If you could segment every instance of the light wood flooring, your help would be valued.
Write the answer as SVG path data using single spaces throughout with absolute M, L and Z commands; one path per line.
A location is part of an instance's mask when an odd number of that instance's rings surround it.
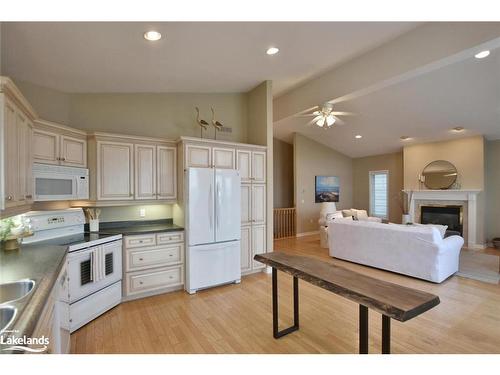
M 300 330 L 278 340 L 272 338 L 271 275 L 263 273 L 243 277 L 241 284 L 224 286 L 200 292 L 191 296 L 182 291 L 142 299 L 121 304 L 75 332 L 71 337 L 71 353 L 358 353 L 358 305 L 303 281 L 299 282 L 300 304 Z M 320 249 L 318 236 L 275 241 L 275 250 L 316 257 L 375 277 L 439 295 L 442 304 L 412 320 L 404 323 L 392 321 L 392 353 L 500 353 L 500 286 L 455 276 L 439 285 L 330 258 L 326 249 Z M 281 328 L 290 325 L 292 317 L 291 277 L 279 272 L 279 284 Z M 381 329 L 381 315 L 370 310 L 370 353 L 380 353 Z

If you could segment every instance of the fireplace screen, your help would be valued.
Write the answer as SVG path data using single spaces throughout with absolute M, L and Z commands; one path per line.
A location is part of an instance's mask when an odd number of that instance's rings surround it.
M 455 231 L 463 235 L 462 218 L 462 206 L 421 206 L 421 224 L 434 224 L 447 225 L 449 230 Z

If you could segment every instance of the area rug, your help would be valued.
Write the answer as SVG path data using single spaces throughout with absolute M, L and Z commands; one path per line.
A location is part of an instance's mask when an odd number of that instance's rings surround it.
M 500 278 L 499 267 L 500 257 L 494 255 L 486 254 L 475 251 L 462 250 L 460 254 L 460 260 L 459 271 L 456 275 L 463 277 L 481 281 L 494 284 L 500 284 Z

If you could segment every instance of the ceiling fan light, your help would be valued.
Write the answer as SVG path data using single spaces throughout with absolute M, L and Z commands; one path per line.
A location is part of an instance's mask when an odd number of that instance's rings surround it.
M 335 122 L 335 117 L 334 119 L 333 115 L 328 115 L 326 119 L 327 124 L 328 126 L 332 126 Z
M 319 127 L 323 127 L 325 124 L 325 118 L 323 117 L 319 119 L 316 122 L 316 123 Z

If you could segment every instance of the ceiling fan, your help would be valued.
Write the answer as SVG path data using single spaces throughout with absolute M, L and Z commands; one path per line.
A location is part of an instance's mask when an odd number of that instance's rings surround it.
M 353 113 L 347 112 L 343 112 L 333 111 L 333 104 L 327 102 L 321 106 L 317 106 L 298 114 L 297 117 L 312 117 L 311 121 L 307 124 L 314 124 L 321 128 L 327 129 L 331 128 L 334 124 L 343 125 L 346 123 L 337 116 L 344 116 L 353 115 Z

